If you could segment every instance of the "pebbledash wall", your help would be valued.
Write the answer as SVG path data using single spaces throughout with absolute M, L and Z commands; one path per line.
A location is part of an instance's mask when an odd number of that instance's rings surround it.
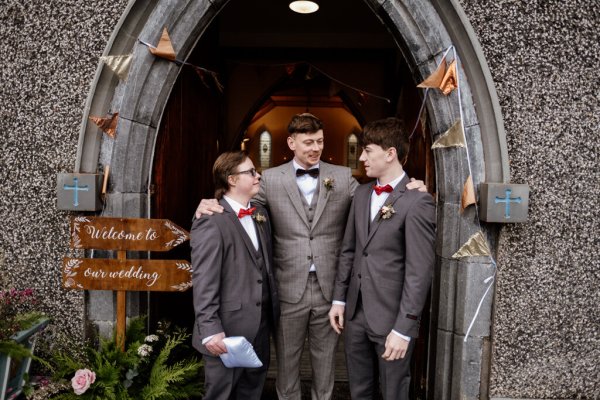
M 499 269 L 494 301 L 489 395 L 494 398 L 600 398 L 600 322 L 599 203 L 598 133 L 600 126 L 600 80 L 597 70 L 600 63 L 600 38 L 596 27 L 600 22 L 600 3 L 585 1 L 535 1 L 461 0 L 461 4 L 479 40 L 494 81 L 503 114 L 512 182 L 530 184 L 530 220 L 525 224 L 505 226 L 500 232 L 497 259 Z M 86 99 L 101 55 L 114 28 L 128 6 L 126 1 L 66 1 L 44 2 L 6 0 L 0 8 L 0 178 L 0 252 L 5 253 L 1 273 L 4 287 L 34 287 L 40 295 L 42 308 L 55 318 L 45 343 L 66 343 L 69 337 L 83 340 L 86 324 L 84 292 L 65 292 L 60 286 L 60 264 L 63 256 L 72 254 L 68 247 L 68 213 L 56 211 L 56 173 L 73 171 Z

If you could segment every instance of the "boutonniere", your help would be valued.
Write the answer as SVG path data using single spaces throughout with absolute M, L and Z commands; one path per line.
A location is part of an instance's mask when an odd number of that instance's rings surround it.
M 262 223 L 266 221 L 266 216 L 259 212 L 257 213 L 252 215 L 252 218 L 258 223 Z
M 330 177 L 323 179 L 323 184 L 325 188 L 329 191 L 333 189 L 334 187 L 334 182 L 335 182 L 333 178 L 328 178 Z
M 395 211 L 392 205 L 390 204 L 382 206 L 382 207 L 380 211 L 381 213 L 381 218 L 384 219 L 388 219 L 392 217 L 395 212 Z

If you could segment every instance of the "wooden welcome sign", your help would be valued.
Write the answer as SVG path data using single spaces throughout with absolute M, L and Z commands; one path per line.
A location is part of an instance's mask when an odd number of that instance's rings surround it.
M 167 219 L 112 218 L 79 216 L 71 218 L 71 247 L 77 249 L 117 250 L 117 259 L 64 258 L 62 271 L 63 285 L 66 289 L 117 290 L 117 341 L 124 350 L 126 309 L 126 291 L 185 291 L 192 286 L 191 274 L 193 269 L 187 260 L 166 260 L 126 259 L 126 251 L 168 251 L 189 239 L 189 233 Z

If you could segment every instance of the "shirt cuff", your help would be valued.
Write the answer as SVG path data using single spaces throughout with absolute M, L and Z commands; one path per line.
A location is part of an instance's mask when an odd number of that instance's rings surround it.
M 202 340 L 202 345 L 204 345 L 210 341 L 215 335 L 212 335 L 207 337 Z
M 393 333 L 403 339 L 409 342 L 410 342 L 411 338 L 410 336 L 407 336 L 400 333 L 395 330 L 392 330 Z
M 340 305 L 345 306 L 346 303 L 342 301 L 334 300 L 332 302 L 333 305 Z

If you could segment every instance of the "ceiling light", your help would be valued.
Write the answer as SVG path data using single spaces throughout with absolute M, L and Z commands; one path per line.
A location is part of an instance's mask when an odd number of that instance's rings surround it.
M 289 5 L 290 9 L 294 11 L 295 12 L 303 14 L 308 14 L 316 12 L 319 8 L 319 6 L 316 2 L 312 1 L 303 0 L 300 0 L 296 1 L 292 1 Z

